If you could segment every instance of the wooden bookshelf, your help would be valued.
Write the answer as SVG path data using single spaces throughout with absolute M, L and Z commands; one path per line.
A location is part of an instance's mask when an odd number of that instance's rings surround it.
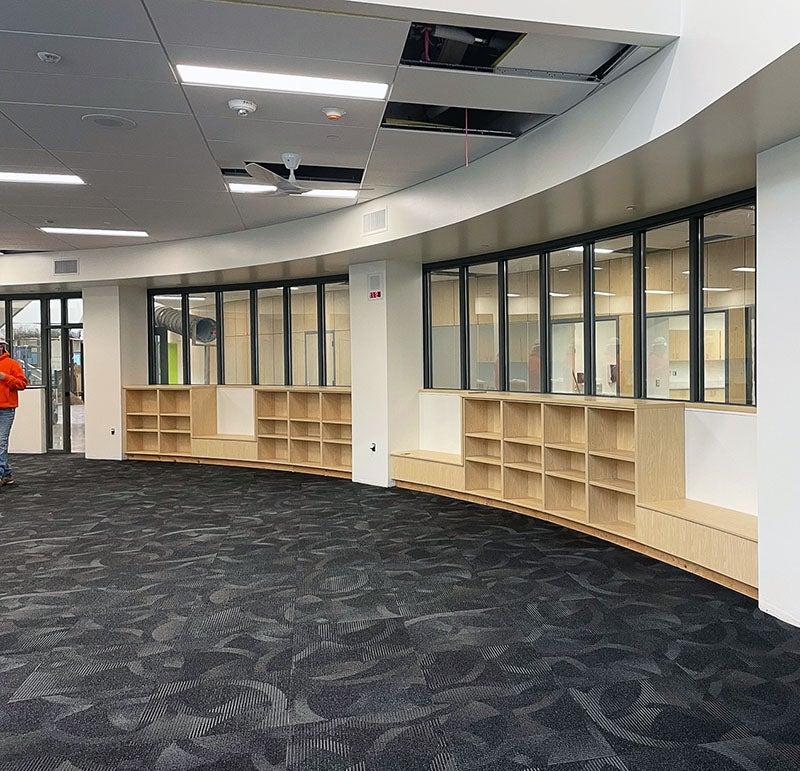
M 218 433 L 217 386 L 132 386 L 125 389 L 125 454 L 132 459 L 241 465 L 350 477 L 352 466 L 351 398 L 348 388 L 241 387 L 250 392 L 252 400 L 253 426 L 251 435 Z
M 440 454 L 411 450 L 393 456 L 393 477 L 400 486 L 436 492 L 548 519 L 652 555 L 752 595 L 757 582 L 755 530 L 756 517 L 685 499 L 684 404 L 675 402 L 528 394 L 460 392 L 462 407 L 461 455 L 442 460 Z M 742 562 L 735 564 L 730 554 L 740 555 Z

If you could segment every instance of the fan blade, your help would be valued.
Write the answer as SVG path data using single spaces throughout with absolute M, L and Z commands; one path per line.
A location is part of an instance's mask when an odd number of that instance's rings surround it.
M 255 163 L 249 163 L 245 165 L 245 169 L 252 178 L 264 184 L 275 186 L 279 192 L 286 194 L 294 192 L 297 187 L 281 176 Z

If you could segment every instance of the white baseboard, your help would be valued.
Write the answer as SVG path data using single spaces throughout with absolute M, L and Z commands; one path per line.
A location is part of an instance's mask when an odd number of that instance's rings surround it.
M 764 612 L 784 622 L 796 627 L 800 627 L 800 618 L 768 603 L 763 602 L 759 602 L 759 608 Z

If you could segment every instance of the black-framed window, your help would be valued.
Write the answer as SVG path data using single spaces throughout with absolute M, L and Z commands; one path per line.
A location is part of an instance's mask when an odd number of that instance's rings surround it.
M 300 281 L 156 290 L 148 291 L 150 383 L 155 384 L 237 384 L 350 386 L 349 295 L 346 275 Z
M 755 192 L 750 190 L 628 224 L 505 252 L 423 265 L 424 339 L 424 381 L 427 388 L 567 393 L 755 405 L 756 252 L 755 237 Z

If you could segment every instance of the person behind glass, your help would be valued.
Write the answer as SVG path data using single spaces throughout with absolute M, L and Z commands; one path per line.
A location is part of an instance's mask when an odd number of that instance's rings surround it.
M 11 430 L 18 404 L 18 393 L 28 387 L 28 381 L 21 364 L 10 356 L 10 347 L 6 341 L 0 339 L 0 486 L 9 486 L 15 484 L 10 465 L 8 449 Z

